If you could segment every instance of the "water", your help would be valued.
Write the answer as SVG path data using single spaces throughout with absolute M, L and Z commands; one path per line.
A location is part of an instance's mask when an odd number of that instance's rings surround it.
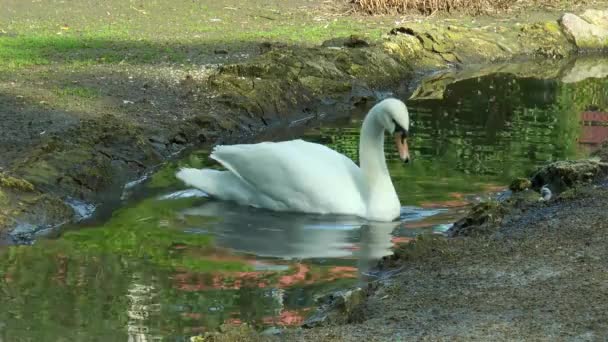
M 11 247 L 0 252 L 0 340 L 181 340 L 225 324 L 251 323 L 259 327 L 295 325 L 300 323 L 314 305 L 314 296 L 357 284 L 369 276 L 368 272 L 378 258 L 389 253 L 394 243 L 408 241 L 421 233 L 440 233 L 465 212 L 469 205 L 501 191 L 509 181 L 548 161 L 579 157 L 608 136 L 608 128 L 602 120 L 608 110 L 607 79 L 568 80 L 521 78 L 506 74 L 467 78 L 460 75 L 442 74 L 433 77 L 419 87 L 408 104 L 414 124 L 410 143 L 415 163 L 406 167 L 397 160 L 393 146 L 388 141 L 386 148 L 390 170 L 403 206 L 400 220 L 392 223 L 370 223 L 355 217 L 322 216 L 272 212 L 212 201 L 199 192 L 184 189 L 173 177 L 176 168 L 185 164 L 197 167 L 213 166 L 206 158 L 208 151 L 198 151 L 158 172 L 146 181 L 125 190 L 125 204 L 109 220 L 69 228 L 59 239 L 38 241 L 34 246 Z M 303 138 L 330 146 L 356 160 L 361 113 L 355 113 L 351 117 L 307 123 Z

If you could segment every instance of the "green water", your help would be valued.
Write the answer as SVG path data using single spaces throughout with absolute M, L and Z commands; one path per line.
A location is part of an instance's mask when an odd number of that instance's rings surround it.
M 553 79 L 518 78 L 505 73 L 462 80 L 437 86 L 437 75 L 422 86 L 408 103 L 414 124 L 410 141 L 414 162 L 409 167 L 398 162 L 392 144 L 386 146 L 390 171 L 403 205 L 401 220 L 388 224 L 371 224 L 356 218 L 276 213 L 217 202 L 203 197 L 176 198 L 176 194 L 191 195 L 172 176 L 181 165 L 212 166 L 206 158 L 207 151 L 198 151 L 179 161 L 168 165 L 141 185 L 128 190 L 124 206 L 105 222 L 69 228 L 57 239 L 39 241 L 33 246 L 17 246 L 0 249 L 0 341 L 57 341 L 96 340 L 105 341 L 157 339 L 181 340 L 227 323 L 249 322 L 257 327 L 295 325 L 301 322 L 314 304 L 315 295 L 356 284 L 379 256 L 389 253 L 393 243 L 406 241 L 422 232 L 439 232 L 465 212 L 469 204 L 500 190 L 513 178 L 525 175 L 536 166 L 552 160 L 576 158 L 585 154 L 608 129 L 602 122 L 581 123 L 582 112 L 608 112 L 608 79 L 588 79 L 572 84 Z M 303 138 L 330 146 L 356 160 L 361 113 L 354 113 L 352 117 L 309 122 Z

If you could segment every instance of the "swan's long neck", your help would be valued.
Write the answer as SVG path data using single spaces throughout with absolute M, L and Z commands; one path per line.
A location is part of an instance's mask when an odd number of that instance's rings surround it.
M 376 110 L 372 110 L 366 117 L 363 122 L 360 139 L 359 151 L 360 167 L 369 184 L 371 184 L 377 181 L 388 180 L 390 183 L 390 176 L 387 167 L 384 152 L 384 126 L 382 125 L 381 116 L 383 112 Z
M 373 210 L 386 210 L 390 204 L 398 203 L 398 199 L 390 177 L 386 162 L 384 151 L 384 133 L 385 129 L 382 122 L 387 119 L 382 116 L 387 114 L 382 110 L 374 109 L 366 117 L 362 125 L 359 150 L 360 167 L 366 180 L 368 195 L 368 208 L 373 208 Z

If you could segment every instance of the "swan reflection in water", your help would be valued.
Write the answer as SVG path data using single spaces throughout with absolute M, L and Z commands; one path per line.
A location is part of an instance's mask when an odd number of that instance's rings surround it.
M 185 217 L 202 217 L 210 219 L 187 230 L 192 233 L 201 233 L 214 235 L 217 246 L 262 257 L 286 259 L 323 259 L 334 258 L 357 259 L 360 272 L 367 270 L 381 257 L 392 254 L 392 232 L 399 227 L 403 227 L 409 222 L 417 221 L 436 214 L 441 211 L 411 207 L 402 207 L 400 220 L 392 222 L 371 222 L 357 217 L 330 215 L 318 215 L 278 212 L 243 206 L 228 202 L 211 200 L 198 207 L 190 208 L 180 212 Z

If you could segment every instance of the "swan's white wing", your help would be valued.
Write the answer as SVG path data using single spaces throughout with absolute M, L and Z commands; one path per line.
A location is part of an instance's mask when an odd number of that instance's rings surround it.
M 217 146 L 210 156 L 219 162 L 236 176 L 260 193 L 276 202 L 273 209 L 323 213 L 335 213 L 365 215 L 364 193 L 366 189 L 360 169 L 348 158 L 324 146 L 299 140 L 286 141 L 288 142 Z

